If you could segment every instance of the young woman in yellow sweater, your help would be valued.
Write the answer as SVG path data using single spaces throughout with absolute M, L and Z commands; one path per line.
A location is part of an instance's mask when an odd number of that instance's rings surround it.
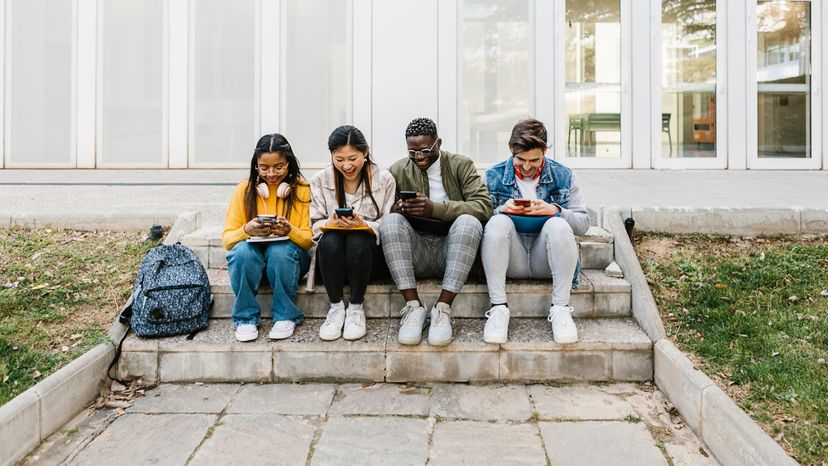
M 236 339 L 240 341 L 257 340 L 261 312 L 255 297 L 264 274 L 273 289 L 272 313 L 273 325 L 269 335 L 270 339 L 283 339 L 292 336 L 296 325 L 304 320 L 303 312 L 295 305 L 295 296 L 300 278 L 307 273 L 310 261 L 309 250 L 313 244 L 309 218 L 310 188 L 300 172 L 298 161 L 285 137 L 276 133 L 263 136 L 258 142 L 251 161 L 249 177 L 238 184 L 228 206 L 222 238 L 227 254 L 230 282 L 236 298 L 232 313 Z

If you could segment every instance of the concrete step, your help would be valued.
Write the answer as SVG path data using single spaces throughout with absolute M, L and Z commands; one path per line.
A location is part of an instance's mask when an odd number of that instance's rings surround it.
M 225 265 L 225 250 L 220 239 L 222 226 L 206 226 L 182 238 L 181 242 L 194 250 L 201 259 L 206 268 L 218 269 Z M 611 234 L 605 230 L 597 227 L 591 227 L 584 236 L 577 237 L 580 248 L 580 256 L 583 269 L 603 269 L 613 261 L 613 247 Z
M 317 337 L 323 319 L 307 319 L 290 339 L 272 342 L 267 339 L 270 323 L 263 323 L 258 341 L 246 343 L 235 342 L 232 324 L 228 319 L 212 319 L 209 329 L 198 333 L 192 341 L 183 336 L 159 339 L 140 339 L 133 334 L 126 339 L 118 366 L 119 377 L 128 379 L 140 377 L 157 382 L 307 382 L 314 381 L 359 382 L 495 381 L 512 382 L 587 381 L 644 381 L 652 379 L 653 367 L 652 343 L 632 319 L 576 319 L 581 341 L 567 345 L 555 344 L 546 319 L 512 319 L 510 326 L 510 341 L 504 344 L 487 344 L 482 341 L 484 319 L 454 319 L 454 341 L 446 347 L 431 347 L 426 342 L 427 330 L 420 346 L 404 346 L 397 344 L 397 319 L 367 319 L 368 334 L 360 340 L 324 342 Z
M 618 317 L 631 315 L 631 303 L 630 284 L 625 280 L 606 276 L 602 270 L 583 270 L 581 277 L 581 284 L 577 290 L 573 290 L 570 303 L 573 307 L 575 318 Z M 509 307 L 513 317 L 546 317 L 551 303 L 551 281 L 533 280 L 508 280 L 507 285 Z M 396 317 L 404 304 L 402 297 L 389 278 L 384 283 L 370 284 L 367 290 L 365 304 L 366 315 L 373 318 Z M 481 318 L 490 306 L 487 286 L 483 283 L 467 283 L 456 298 L 452 307 L 454 318 Z M 229 276 L 226 270 L 209 270 L 214 300 L 211 316 L 218 318 L 230 318 L 235 299 L 229 283 Z M 297 295 L 297 304 L 309 318 L 325 318 L 330 304 L 323 285 L 318 282 L 313 291 L 308 291 L 302 285 Z M 425 305 L 430 306 L 436 301 L 441 288 L 439 279 L 418 280 L 419 294 Z M 272 296 L 269 287 L 263 285 L 257 298 L 263 315 L 269 318 Z

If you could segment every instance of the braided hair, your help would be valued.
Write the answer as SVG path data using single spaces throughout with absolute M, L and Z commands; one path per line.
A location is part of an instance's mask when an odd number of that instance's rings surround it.
M 422 117 L 412 120 L 407 127 L 405 133 L 405 138 L 416 136 L 431 136 L 436 140 L 438 137 L 436 124 L 429 118 Z
M 288 172 L 283 180 L 291 186 L 291 190 L 284 206 L 283 216 L 287 217 L 296 198 L 296 184 L 305 184 L 299 166 L 298 160 L 286 138 L 280 134 L 274 133 L 262 136 L 257 143 L 251 161 L 248 182 L 244 195 L 246 216 L 248 221 L 257 215 L 257 192 L 256 188 L 259 180 L 258 163 L 262 155 L 272 153 L 282 153 L 288 164 Z

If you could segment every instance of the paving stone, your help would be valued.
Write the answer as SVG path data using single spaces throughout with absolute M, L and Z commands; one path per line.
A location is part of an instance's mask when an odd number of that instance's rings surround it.
M 338 386 L 334 400 L 329 411 L 329 415 L 394 415 L 429 416 L 430 401 L 428 388 L 411 387 L 395 384 L 374 384 L 366 386 L 359 384 L 347 384 Z
M 439 384 L 434 387 L 432 399 L 433 404 L 432 413 L 443 418 L 477 420 L 512 420 L 517 421 L 530 419 L 532 410 L 526 389 L 521 385 L 496 385 L 474 386 L 458 384 Z
M 538 412 L 541 419 L 618 420 L 636 414 L 636 410 L 621 397 L 607 393 L 592 385 L 579 385 L 555 387 L 540 385 L 532 385 L 527 388 L 535 408 Z
M 345 418 L 331 417 L 323 427 L 322 433 L 311 460 L 311 465 L 384 465 L 388 464 L 401 465 L 424 465 L 428 458 L 428 440 L 429 422 L 425 420 L 393 417 L 351 417 Z
M 595 465 L 610 464 L 614 466 L 646 466 L 653 465 L 664 466 L 668 464 L 661 452 L 655 445 L 655 441 L 643 423 L 615 422 L 564 422 L 554 423 L 540 422 L 539 426 L 551 463 L 557 465 Z
M 265 413 L 292 415 L 322 415 L 326 413 L 330 405 L 336 389 L 335 385 L 329 384 L 246 384 L 227 409 L 227 413 L 248 413 L 252 414 Z
M 106 409 L 96 410 L 92 408 L 87 408 L 46 439 L 29 455 L 19 465 L 36 466 L 48 466 L 65 463 L 70 456 L 83 445 L 91 441 L 99 432 L 103 431 L 115 416 L 113 409 Z
M 316 427 L 315 423 L 310 420 L 291 418 L 274 414 L 230 414 L 221 418 L 211 435 L 197 451 L 190 465 L 290 465 L 305 464 Z
M 126 414 L 116 420 L 77 455 L 69 464 L 86 466 L 91 465 L 110 466 L 114 464 L 124 464 L 126 459 L 133 464 L 183 465 L 207 433 L 208 429 L 217 419 L 217 415 L 203 414 L 172 414 L 163 416 L 143 414 Z
M 163 384 L 158 387 L 145 393 L 145 396 L 136 399 L 133 405 L 128 410 L 129 412 L 144 413 L 220 413 L 227 405 L 239 388 L 239 385 L 217 384 L 189 384 L 185 385 L 171 384 Z
M 432 439 L 432 449 L 429 465 L 479 465 L 486 464 L 509 465 L 539 465 L 548 464 L 537 428 L 531 424 L 508 424 L 465 421 L 451 421 L 436 423 Z

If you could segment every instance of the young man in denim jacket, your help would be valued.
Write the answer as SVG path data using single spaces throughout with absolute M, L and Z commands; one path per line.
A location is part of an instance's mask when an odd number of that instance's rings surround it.
M 484 340 L 489 343 L 503 343 L 507 341 L 510 311 L 508 307 L 505 283 L 507 276 L 511 278 L 552 278 L 553 286 L 552 301 L 548 317 L 555 341 L 559 343 L 572 343 L 578 340 L 577 329 L 571 317 L 572 309 L 569 305 L 571 288 L 577 288 L 579 268 L 578 249 L 575 236 L 584 234 L 589 227 L 590 220 L 573 172 L 567 167 L 545 157 L 547 149 L 547 132 L 542 122 L 531 118 L 517 122 L 508 141 L 512 156 L 487 170 L 485 174 L 486 181 L 493 203 L 495 214 L 486 225 L 481 245 L 481 254 L 492 306 L 486 313 L 488 319 L 484 329 Z M 549 216 L 538 233 L 518 233 L 512 218 L 503 213 Z M 516 203 L 515 199 L 525 200 Z

